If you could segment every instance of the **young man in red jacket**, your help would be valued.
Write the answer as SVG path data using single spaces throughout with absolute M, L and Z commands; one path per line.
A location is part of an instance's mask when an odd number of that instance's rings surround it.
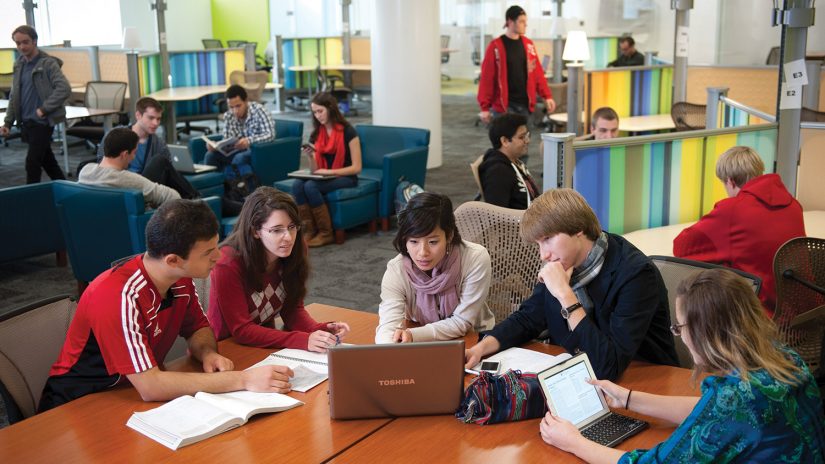
M 548 113 L 552 112 L 556 106 L 549 88 L 533 42 L 524 35 L 527 25 L 527 15 L 521 7 L 513 5 L 506 12 L 506 30 L 503 35 L 493 40 L 487 48 L 482 64 L 477 99 L 481 108 L 480 119 L 485 123 L 489 123 L 492 118 L 491 111 L 499 114 L 507 112 L 521 114 L 528 116 L 534 111 L 536 103 L 536 93 L 542 96 Z
M 773 259 L 779 247 L 791 238 L 805 236 L 805 232 L 801 205 L 787 190 L 777 174 L 764 174 L 764 164 L 758 154 L 749 147 L 738 146 L 729 149 L 720 156 L 716 166 L 716 175 L 724 184 L 729 197 L 716 203 L 713 210 L 703 217 L 697 223 L 681 232 L 674 241 L 673 256 L 718 264 L 738 269 L 758 276 L 763 280 L 759 297 L 771 317 L 775 307 L 776 293 L 773 272 Z

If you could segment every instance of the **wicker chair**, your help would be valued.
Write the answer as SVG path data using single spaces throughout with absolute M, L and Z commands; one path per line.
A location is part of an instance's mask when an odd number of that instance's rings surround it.
M 757 296 L 761 287 L 761 278 L 743 271 L 722 266 L 698 261 L 674 257 L 653 255 L 648 258 L 656 265 L 662 277 L 668 292 L 671 322 L 676 323 L 675 308 L 676 291 L 680 283 L 687 277 L 696 272 L 706 269 L 723 268 L 736 273 L 748 281 Z M 686 368 L 693 368 L 693 358 L 681 337 L 674 337 L 675 344 L 680 366 Z
M 706 121 L 706 105 L 700 105 L 683 102 L 676 102 L 671 109 L 671 115 L 677 131 L 698 130 L 705 129 Z
M 797 351 L 813 372 L 821 363 L 823 335 L 825 335 L 825 239 L 801 237 L 792 239 L 781 246 L 775 255 L 773 268 L 776 286 L 777 302 L 773 319 L 779 329 L 783 341 Z
M 492 278 L 487 303 L 493 312 L 497 322 L 506 318 L 525 300 L 531 295 L 534 287 L 541 264 L 537 245 L 525 243 L 521 238 L 519 228 L 524 211 L 504 208 L 481 202 L 467 202 L 458 207 L 455 214 L 458 229 L 463 239 L 485 246 L 490 254 L 492 266 Z
M 58 357 L 64 342 L 68 328 L 76 309 L 76 302 L 71 300 L 68 295 L 61 295 L 39 301 L 18 309 L 12 310 L 0 317 L 0 382 L 5 387 L 14 403 L 6 405 L 12 423 L 35 414 L 40 397 L 48 377 L 51 366 Z
M 480 179 L 479 171 L 479 167 L 483 161 L 484 154 L 482 153 L 479 157 L 469 164 L 472 174 L 478 188 L 479 189 L 475 199 L 476 200 L 484 201 L 483 194 L 483 190 Z
M 805 107 L 803 107 L 801 111 L 801 122 L 825 122 L 825 112 L 818 111 Z

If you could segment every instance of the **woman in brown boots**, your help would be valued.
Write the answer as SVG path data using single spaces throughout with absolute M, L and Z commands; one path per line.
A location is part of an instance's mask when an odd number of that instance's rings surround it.
M 357 132 L 346 120 L 339 110 L 337 100 L 328 93 L 318 93 L 310 104 L 313 117 L 313 131 L 308 139 L 313 148 L 305 147 L 304 153 L 313 156 L 317 169 L 312 173 L 322 175 L 331 175 L 337 177 L 321 180 L 306 180 L 296 179 L 293 185 L 292 194 L 297 204 L 305 235 L 310 247 L 322 246 L 333 242 L 333 231 L 329 211 L 324 199 L 324 194 L 343 188 L 356 187 L 358 180 L 357 176 L 362 168 L 361 147 Z

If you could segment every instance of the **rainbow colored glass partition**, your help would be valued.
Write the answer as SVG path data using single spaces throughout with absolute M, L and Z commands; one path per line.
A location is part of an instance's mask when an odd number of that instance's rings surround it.
M 588 42 L 590 53 L 590 59 L 584 63 L 584 69 L 597 69 L 606 68 L 609 63 L 617 59 L 618 55 L 618 37 L 588 37 Z
M 594 142 L 576 143 L 573 188 L 583 195 L 596 213 L 604 229 L 619 234 L 641 229 L 694 221 L 711 210 L 714 204 L 725 197 L 724 185 L 715 177 L 715 165 L 719 155 L 731 146 L 744 145 L 754 148 L 760 155 L 769 171 L 774 171 L 777 130 L 775 123 L 724 130 L 694 131 L 688 135 L 674 134 L 614 139 L 609 146 L 587 147 Z
M 341 37 L 320 38 L 284 39 L 282 47 L 282 53 L 285 70 L 284 88 L 291 89 L 302 88 L 314 85 L 315 76 L 310 72 L 302 72 L 288 71 L 291 66 L 311 66 L 339 64 L 343 63 L 343 46 Z
M 728 105 L 720 100 L 719 105 L 717 121 L 717 127 L 721 128 L 734 127 L 763 124 L 771 122 L 733 106 Z
M 171 79 L 171 87 L 182 87 L 202 85 L 226 85 L 229 81 L 229 75 L 236 70 L 244 70 L 245 59 L 243 50 L 231 49 L 219 49 L 215 50 L 180 52 L 170 52 L 169 56 Z M 162 81 L 160 59 L 160 55 L 156 54 L 142 55 L 139 60 L 139 73 L 142 95 L 154 92 L 162 88 Z M 212 95 L 196 100 L 176 103 L 176 115 L 181 116 L 216 113 L 216 108 L 212 103 L 221 95 Z
M 11 74 L 13 71 L 13 66 L 16 59 L 17 54 L 16 49 L 2 49 L 0 52 L 0 74 Z
M 586 124 L 589 128 L 592 112 L 601 107 L 608 106 L 613 108 L 620 117 L 659 114 L 669 114 L 671 109 L 672 95 L 672 66 L 659 65 L 635 68 L 614 68 L 585 72 L 584 107 Z

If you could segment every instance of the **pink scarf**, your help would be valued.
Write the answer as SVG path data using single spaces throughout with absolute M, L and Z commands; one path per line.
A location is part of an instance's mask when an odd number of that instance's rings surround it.
M 416 304 L 418 312 L 416 318 L 418 323 L 427 324 L 442 320 L 452 315 L 459 302 L 459 282 L 461 278 L 460 251 L 460 246 L 450 246 L 450 251 L 432 271 L 432 276 L 429 276 L 415 265 L 409 257 L 404 258 L 404 268 L 408 278 L 416 293 Z

